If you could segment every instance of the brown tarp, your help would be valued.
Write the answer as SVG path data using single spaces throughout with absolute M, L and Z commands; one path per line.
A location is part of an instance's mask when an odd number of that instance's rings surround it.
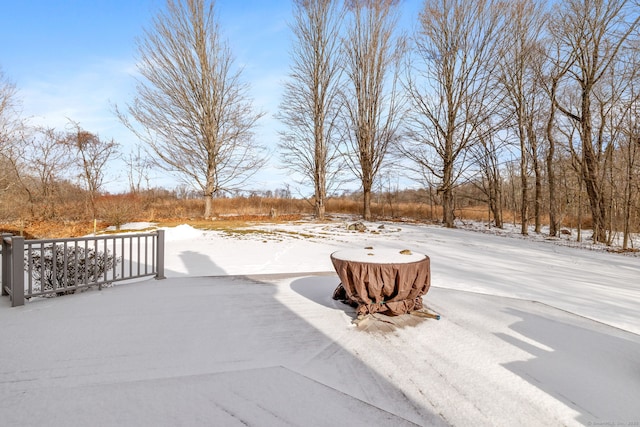
M 380 313 L 391 315 L 399 315 L 423 308 L 422 297 L 428 292 L 430 285 L 430 260 L 426 255 L 424 260 L 408 263 L 372 263 L 358 262 L 338 259 L 331 256 L 332 263 L 342 283 L 334 290 L 333 299 L 340 300 L 357 308 L 357 315 Z

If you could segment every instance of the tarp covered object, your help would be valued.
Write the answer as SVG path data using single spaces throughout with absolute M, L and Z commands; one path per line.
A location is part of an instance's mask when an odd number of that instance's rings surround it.
M 423 309 L 422 296 L 428 292 L 430 285 L 430 260 L 428 256 L 420 254 L 411 254 L 411 257 L 407 257 L 410 262 L 401 262 L 397 256 L 397 252 L 370 251 L 365 255 L 371 255 L 371 259 L 363 262 L 363 257 L 345 255 L 345 251 L 332 253 L 331 258 L 332 262 L 341 282 L 334 292 L 333 298 L 344 302 L 356 307 L 358 315 L 381 313 L 389 315 L 399 315 Z M 390 259 L 394 262 L 384 262 Z

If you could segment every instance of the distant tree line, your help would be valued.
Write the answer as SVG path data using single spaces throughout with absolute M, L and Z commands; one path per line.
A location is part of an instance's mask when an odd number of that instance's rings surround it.
M 397 23 L 403 8 L 401 0 L 293 0 L 291 64 L 277 116 L 284 126 L 279 143 L 280 159 L 302 185 L 313 189 L 311 199 L 316 217 L 324 218 L 327 199 L 349 181 L 359 183 L 363 219 L 371 219 L 372 194 L 390 193 L 400 175 L 422 187 L 430 203 L 438 203 L 444 226 L 454 227 L 460 192 L 474 187 L 478 203 L 486 204 L 495 226 L 502 227 L 505 210 L 517 210 L 522 234 L 527 234 L 531 224 L 538 233 L 548 223 L 550 236 L 556 236 L 566 216 L 585 218 L 593 230 L 592 241 L 610 243 L 615 232 L 623 232 L 625 249 L 631 233 L 640 227 L 640 0 L 569 0 L 558 2 L 535 0 L 424 0 L 412 33 L 401 33 Z M 194 190 L 205 200 L 204 217 L 213 216 L 215 198 L 247 192 L 247 180 L 266 162 L 265 148 L 255 142 L 253 130 L 263 113 L 254 109 L 249 88 L 220 30 L 213 0 L 169 0 L 137 42 L 137 93 L 132 103 L 117 111 L 118 118 L 137 135 L 144 148 L 126 158 L 131 192 L 139 191 L 148 181 L 148 168 L 159 167 L 181 178 L 187 186 L 180 190 L 191 198 Z M 0 73 L 0 190 L 5 194 L 12 186 L 21 188 L 33 213 L 55 217 L 56 201 L 66 183 L 82 185 L 86 209 L 96 215 L 96 198 L 103 189 L 105 165 L 117 155 L 118 143 L 103 140 L 71 121 L 67 130 L 30 129 L 20 121 L 15 87 Z

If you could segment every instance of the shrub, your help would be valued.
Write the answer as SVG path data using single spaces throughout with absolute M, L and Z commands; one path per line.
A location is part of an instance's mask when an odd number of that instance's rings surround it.
M 28 256 L 25 260 L 25 271 L 30 272 L 34 283 L 33 290 L 43 292 L 58 290 L 57 295 L 72 293 L 76 290 L 64 290 L 64 288 L 74 288 L 78 286 L 96 284 L 100 279 L 107 284 L 111 283 L 107 280 L 108 272 L 118 265 L 121 261 L 121 257 L 116 257 L 108 251 L 102 252 L 92 248 L 86 248 L 75 245 L 66 247 L 60 244 L 46 245 L 43 249 L 31 250 L 30 267 Z
M 98 211 L 104 221 L 116 227 L 117 230 L 120 230 L 121 225 L 134 220 L 141 213 L 140 204 L 136 197 L 132 195 L 121 195 L 119 196 L 105 196 L 97 201 L 97 205 Z

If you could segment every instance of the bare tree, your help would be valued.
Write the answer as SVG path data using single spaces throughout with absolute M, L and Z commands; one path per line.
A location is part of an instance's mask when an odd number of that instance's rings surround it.
M 12 154 L 14 151 L 11 145 L 15 144 L 22 129 L 23 125 L 19 112 L 20 102 L 17 96 L 17 90 L 15 84 L 10 81 L 4 74 L 3 70 L 0 67 L 0 159 L 4 167 L 0 167 L 0 191 L 8 190 L 14 183 L 12 167 L 7 166 L 13 163 Z
M 550 32 L 562 47 L 564 53 L 559 60 L 569 62 L 570 66 L 567 73 L 558 81 L 560 86 L 573 88 L 579 95 L 578 102 L 566 104 L 556 99 L 556 108 L 576 125 L 580 134 L 580 145 L 574 152 L 574 157 L 579 163 L 581 173 L 589 199 L 593 226 L 593 242 L 606 242 L 607 238 L 605 225 L 607 205 L 602 182 L 604 164 L 611 140 L 600 125 L 605 123 L 594 117 L 598 88 L 616 67 L 622 54 L 628 47 L 632 37 L 636 37 L 640 21 L 639 8 L 635 2 L 626 0 L 595 0 L 586 2 L 581 0 L 567 0 L 558 4 L 549 26 Z
M 55 218 L 57 211 L 56 207 L 58 185 L 64 178 L 71 163 L 71 155 L 63 133 L 51 128 L 38 128 L 33 135 L 29 136 L 19 143 L 12 146 L 13 151 L 8 158 L 23 190 L 27 193 L 28 201 L 32 217 L 40 217 L 46 219 Z
M 15 84 L 10 81 L 4 74 L 3 70 L 0 67 L 0 151 L 6 143 L 8 143 L 19 122 L 19 115 L 17 109 L 19 105 L 17 97 L 17 90 Z
M 376 178 L 391 144 L 398 140 L 402 109 L 397 88 L 398 76 L 398 64 L 403 52 L 403 40 L 397 38 L 395 33 L 399 0 L 348 0 L 345 5 L 351 13 L 351 23 L 344 41 L 345 69 L 348 85 L 344 92 L 344 100 L 346 120 L 345 131 L 350 153 L 346 157 L 351 169 L 361 182 L 363 193 L 363 218 L 367 220 L 371 219 L 371 192 Z
M 635 107 L 634 111 L 630 111 L 627 123 L 627 137 L 625 142 L 622 146 L 622 151 L 624 158 L 624 172 L 623 182 L 624 186 L 623 207 L 624 212 L 623 219 L 623 241 L 622 248 L 625 250 L 629 248 L 631 237 L 631 217 L 634 206 L 634 191 L 636 194 L 640 188 L 638 184 L 638 176 L 640 176 L 640 122 L 640 113 Z
M 622 124 L 623 140 L 620 145 L 622 161 L 622 183 L 624 188 L 623 195 L 623 242 L 622 247 L 625 251 L 632 243 L 632 225 L 631 221 L 633 213 L 637 216 L 640 211 L 640 199 L 638 195 L 640 188 L 640 64 L 640 41 L 638 41 L 635 49 L 630 50 L 630 54 L 625 62 L 629 70 L 627 74 L 630 83 L 626 98 L 628 105 L 626 116 Z
M 336 0 L 294 0 L 294 21 L 291 28 L 296 39 L 293 46 L 291 72 L 284 88 L 284 95 L 280 107 L 279 119 L 286 125 L 287 130 L 282 132 L 280 147 L 284 164 L 294 171 L 299 172 L 314 185 L 315 216 L 319 219 L 324 219 L 327 192 L 334 182 L 336 177 L 342 170 L 337 144 L 337 123 L 340 70 L 340 29 L 344 11 Z
M 543 25 L 543 4 L 538 0 L 515 0 L 506 5 L 506 17 L 504 37 L 502 37 L 501 52 L 499 59 L 498 82 L 506 92 L 505 103 L 512 119 L 511 127 L 518 141 L 520 156 L 521 202 L 520 211 L 521 234 L 528 235 L 529 209 L 529 170 L 533 171 L 535 180 L 534 207 L 535 231 L 539 233 L 541 228 L 542 180 L 539 153 L 539 134 L 538 126 L 543 98 L 539 80 L 540 72 L 534 68 L 542 63 L 540 59 L 544 53 L 540 41 Z
M 556 187 L 556 176 L 554 167 L 555 163 L 557 142 L 555 131 L 556 109 L 556 98 L 559 76 L 557 72 L 553 72 L 544 79 L 548 82 L 545 86 L 550 102 L 547 114 L 547 122 L 545 128 L 545 136 L 548 146 L 547 151 L 546 164 L 548 195 L 549 231 L 549 235 L 553 237 L 557 236 L 559 231 L 559 217 Z
M 113 139 L 109 141 L 103 140 L 96 134 L 83 130 L 77 122 L 69 122 L 73 130 L 68 132 L 66 138 L 66 142 L 75 154 L 76 163 L 80 170 L 79 176 L 85 187 L 88 193 L 89 205 L 93 218 L 96 218 L 96 199 L 102 188 L 105 176 L 105 168 L 108 161 L 116 156 L 119 145 Z
M 485 195 L 490 213 L 496 227 L 503 228 L 503 180 L 501 170 L 507 144 L 504 138 L 500 138 L 501 132 L 485 131 L 479 133 L 479 143 L 470 147 L 474 161 L 480 169 L 482 180 L 474 180 L 475 183 Z M 489 129 L 494 129 L 493 124 L 488 123 Z
M 129 184 L 129 191 L 133 194 L 141 193 L 143 180 L 146 184 L 147 190 L 149 187 L 149 170 L 152 166 L 150 160 L 145 155 L 144 151 L 140 145 L 136 145 L 135 151 L 131 151 L 125 161 L 127 168 L 127 173 Z M 185 187 L 185 192 L 188 192 L 187 188 L 191 187 Z
M 558 40 L 547 33 L 542 43 L 546 46 L 545 57 L 541 58 L 541 64 L 533 68 L 538 74 L 537 79 L 547 98 L 544 125 L 544 137 L 546 141 L 547 149 L 545 162 L 546 170 L 548 201 L 549 227 L 549 235 L 554 237 L 558 235 L 562 216 L 558 192 L 560 187 L 556 174 L 556 167 L 563 167 L 558 161 L 560 156 L 556 153 L 562 148 L 561 140 L 568 141 L 574 139 L 571 132 L 575 130 L 575 126 L 570 125 L 567 132 L 566 123 L 562 123 L 557 114 L 558 97 L 563 97 L 559 84 L 571 67 L 572 60 L 562 53 L 563 49 L 561 44 Z M 562 170 L 560 175 L 564 176 L 566 171 Z
M 212 0 L 167 0 L 166 11 L 160 13 L 154 18 L 152 28 L 144 31 L 144 37 L 138 43 L 138 69 L 142 77 L 137 83 L 137 98 L 127 109 L 134 122 L 118 111 L 119 118 L 142 140 L 147 143 L 155 154 L 158 166 L 176 174 L 187 183 L 201 190 L 205 201 L 204 217 L 211 217 L 213 195 L 220 191 L 238 188 L 265 163 L 259 146 L 253 142 L 253 129 L 262 114 L 254 112 L 251 101 L 248 97 L 248 85 L 240 80 L 241 72 L 234 67 L 234 60 L 229 48 L 221 39 Z
M 603 156 L 600 183 L 606 210 L 604 225 L 607 236 L 606 244 L 610 245 L 613 241 L 615 234 L 621 227 L 619 218 L 624 215 L 622 207 L 624 203 L 624 185 L 626 180 L 624 176 L 625 160 L 623 153 L 625 146 L 629 144 L 629 134 L 634 134 L 630 131 L 629 118 L 630 110 L 635 109 L 638 99 L 632 84 L 637 79 L 638 63 L 632 59 L 632 55 L 624 55 L 603 79 L 594 92 L 594 130 L 596 135 L 607 135 L 603 138 L 608 140 Z
M 491 118 L 499 103 L 489 78 L 495 65 L 501 27 L 501 2 L 492 0 L 479 0 L 471 2 L 463 0 L 426 0 L 420 16 L 420 26 L 414 38 L 415 52 L 407 68 L 406 87 L 413 113 L 409 115 L 410 133 L 402 150 L 408 158 L 439 180 L 438 192 L 441 196 L 443 211 L 443 224 L 448 227 L 454 227 L 454 188 L 468 166 L 467 159 L 470 147 L 479 141 L 478 131 L 490 129 L 484 123 Z

